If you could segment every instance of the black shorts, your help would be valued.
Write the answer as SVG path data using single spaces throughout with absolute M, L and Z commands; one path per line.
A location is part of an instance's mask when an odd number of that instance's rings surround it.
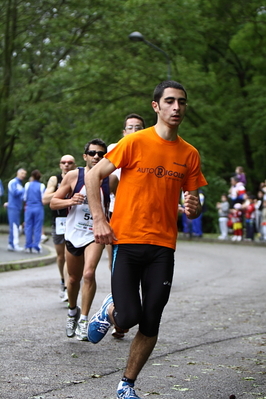
M 68 251 L 70 253 L 74 256 L 78 256 L 76 257 L 83 255 L 86 247 L 95 241 L 93 241 L 89 243 L 84 246 L 78 248 L 74 247 L 72 243 L 69 241 L 65 241 L 65 244 Z
M 117 326 L 123 329 L 128 329 L 139 323 L 139 331 L 146 336 L 152 337 L 158 334 L 161 317 L 164 308 L 169 298 L 172 283 L 174 267 L 174 250 L 170 248 L 155 245 L 139 244 L 121 244 L 113 246 L 112 281 L 112 291 L 115 308 L 113 315 Z

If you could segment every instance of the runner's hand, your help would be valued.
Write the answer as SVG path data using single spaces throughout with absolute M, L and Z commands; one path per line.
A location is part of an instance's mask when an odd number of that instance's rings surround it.
M 85 199 L 84 195 L 83 195 L 79 193 L 75 193 L 73 197 L 71 197 L 71 204 L 70 206 L 76 205 L 80 205 L 81 204 L 84 202 L 84 197 Z
M 188 218 L 192 218 L 195 217 L 196 213 L 197 213 L 198 209 L 199 200 L 198 197 L 191 194 L 187 191 L 184 194 L 184 211 Z
M 107 221 L 105 220 L 97 222 L 94 219 L 94 226 L 93 228 L 95 240 L 96 243 L 108 245 L 113 243 L 113 240 L 117 240 L 117 239 L 114 234 L 113 230 Z

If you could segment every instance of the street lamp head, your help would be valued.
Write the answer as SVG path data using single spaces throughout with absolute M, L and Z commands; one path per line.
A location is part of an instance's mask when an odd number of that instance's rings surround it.
M 145 39 L 143 35 L 139 32 L 136 31 L 129 34 L 128 38 L 132 41 L 138 42 L 142 41 L 148 45 L 152 47 L 158 51 L 162 53 L 163 53 L 166 58 L 168 66 L 168 80 L 171 80 L 171 64 L 170 59 L 167 53 L 163 50 L 157 46 L 150 42 Z
M 129 35 L 129 39 L 133 41 L 145 41 L 143 35 L 141 33 L 136 31 L 137 32 L 133 32 Z

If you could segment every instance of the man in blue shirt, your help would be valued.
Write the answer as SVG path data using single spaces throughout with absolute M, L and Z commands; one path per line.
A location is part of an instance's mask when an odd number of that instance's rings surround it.
M 25 178 L 27 173 L 25 169 L 21 168 L 17 171 L 17 176 L 8 183 L 8 208 L 9 234 L 9 238 L 8 251 L 21 251 L 24 249 L 19 246 L 19 232 L 20 218 L 21 212 L 23 205 L 24 188 L 22 182 Z
M 40 170 L 36 169 L 31 172 L 31 176 L 30 181 L 25 184 L 24 191 L 25 211 L 24 215 L 25 225 L 25 235 L 26 237 L 25 252 L 30 253 L 42 253 L 41 241 L 42 229 L 44 218 L 44 207 L 42 202 L 42 198 L 45 190 L 45 185 L 40 182 L 41 175 Z

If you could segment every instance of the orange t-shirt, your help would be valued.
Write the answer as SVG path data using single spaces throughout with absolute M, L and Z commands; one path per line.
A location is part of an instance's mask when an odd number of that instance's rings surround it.
M 154 126 L 126 136 L 120 140 L 114 149 L 113 149 L 104 156 L 118 168 L 121 168 L 121 176 L 116 195 L 114 211 L 111 220 L 111 225 L 117 238 L 116 244 L 149 244 L 163 246 L 175 249 L 177 236 L 177 228 L 178 206 L 180 195 L 180 190 L 191 191 L 207 184 L 200 168 L 200 157 L 198 151 L 191 145 L 178 136 L 175 141 L 168 141 L 161 138 L 156 132 Z

